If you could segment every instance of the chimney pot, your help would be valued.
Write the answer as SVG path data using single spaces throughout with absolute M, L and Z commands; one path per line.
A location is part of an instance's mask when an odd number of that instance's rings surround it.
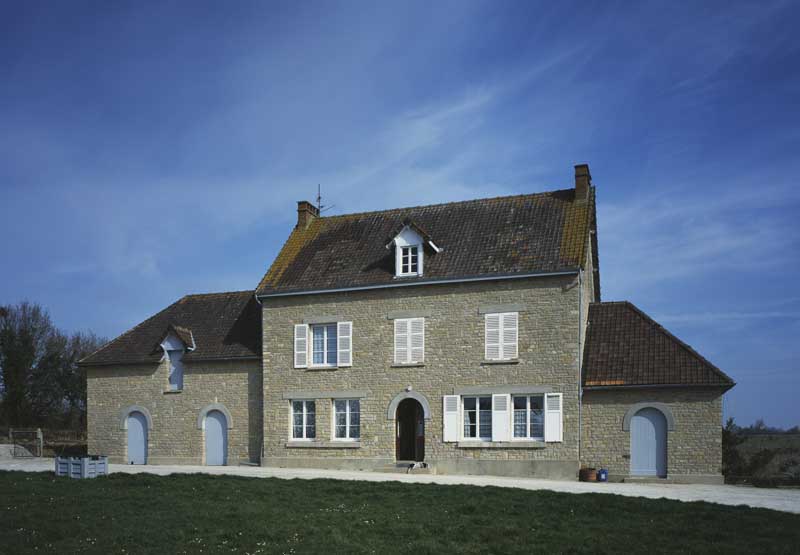
M 591 185 L 591 177 L 588 164 L 579 164 L 574 166 L 575 170 L 575 200 L 584 200 L 588 198 Z
M 315 218 L 319 217 L 319 209 L 309 201 L 298 201 L 297 213 L 298 213 L 297 227 L 304 229 L 308 228 Z

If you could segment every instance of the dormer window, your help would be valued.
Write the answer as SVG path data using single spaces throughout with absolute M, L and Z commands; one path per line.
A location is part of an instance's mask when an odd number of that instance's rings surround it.
M 395 277 L 418 277 L 423 275 L 425 251 L 424 244 L 430 247 L 429 252 L 437 253 L 441 251 L 421 228 L 409 220 L 405 220 L 401 227 L 391 236 L 386 248 L 389 249 L 394 248 L 395 254 Z
M 419 246 L 405 246 L 400 248 L 401 252 L 400 253 L 401 258 L 399 275 L 418 275 L 422 272 L 419 271 Z

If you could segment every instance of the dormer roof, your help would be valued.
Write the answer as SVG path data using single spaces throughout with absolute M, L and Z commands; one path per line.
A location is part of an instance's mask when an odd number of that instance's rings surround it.
M 394 253 L 386 247 L 406 225 L 442 251 L 425 259 L 424 276 L 404 279 L 403 285 L 475 278 L 484 279 L 578 270 L 586 261 L 586 250 L 592 244 L 588 237 L 594 226 L 594 190 L 592 186 L 588 199 L 575 199 L 575 189 L 334 216 L 316 217 L 306 226 L 295 227 L 279 254 L 256 289 L 259 296 L 294 294 L 351 288 L 386 287 L 396 285 Z
M 413 233 L 418 239 L 417 243 L 421 245 L 430 247 L 435 252 L 440 252 L 441 250 L 433 241 L 430 235 L 412 220 L 409 218 L 405 218 L 400 225 L 396 227 L 386 245 L 386 248 L 389 248 L 397 242 L 398 238 L 403 236 L 404 234 Z
M 187 351 L 194 351 L 196 346 L 192 332 L 189 328 L 169 323 L 153 351 L 158 352 L 166 350 L 174 350 L 181 349 Z

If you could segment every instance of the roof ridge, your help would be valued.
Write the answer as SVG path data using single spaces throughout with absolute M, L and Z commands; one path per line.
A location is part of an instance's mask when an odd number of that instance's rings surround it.
M 117 342 L 167 311 L 185 299 L 188 295 L 183 296 L 169 305 L 138 324 L 132 327 L 118 336 L 104 344 L 93 352 L 78 361 L 78 365 L 80 365 L 89 359 Z
M 617 301 L 616 303 L 626 305 L 647 321 L 655 325 L 659 331 L 674 341 L 691 355 L 695 357 L 708 366 L 711 370 L 715 372 L 724 380 L 735 386 L 735 381 L 715 365 L 709 361 L 693 348 L 689 345 L 680 339 L 658 322 L 639 308 L 629 301 L 624 301 Z
M 567 188 L 531 193 L 527 193 L 512 195 L 503 195 L 492 197 L 487 197 L 422 205 L 417 205 L 379 210 L 365 211 L 341 214 L 329 216 L 319 216 L 319 220 L 330 220 L 336 218 L 341 218 L 355 216 L 361 216 L 375 214 L 384 214 L 392 212 L 399 212 L 424 208 L 428 208 L 459 205 L 473 203 L 501 200 L 508 200 L 518 198 L 542 196 L 551 195 L 555 193 L 560 193 L 574 191 L 574 188 Z
M 178 301 L 185 299 L 189 297 L 205 297 L 216 296 L 229 295 L 249 293 L 255 294 L 255 290 L 249 289 L 245 289 L 247 290 L 242 290 L 222 292 L 196 293 L 187 294 Z

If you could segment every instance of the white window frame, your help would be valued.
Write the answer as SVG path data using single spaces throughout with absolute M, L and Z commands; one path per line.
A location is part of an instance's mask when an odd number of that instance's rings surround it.
M 309 324 L 307 327 L 308 331 L 307 336 L 308 364 L 309 368 L 334 368 L 338 367 L 339 360 L 338 337 L 338 322 L 328 322 L 330 323 Z M 314 362 L 314 328 L 323 328 L 323 363 L 318 363 Z M 328 360 L 328 331 L 332 326 L 336 334 L 336 346 L 333 348 L 336 353 L 336 363 L 330 363 Z
M 425 355 L 425 317 L 419 317 L 417 318 L 400 318 L 394 320 L 394 364 L 419 364 L 424 363 Z M 413 354 L 414 350 L 412 347 L 414 335 L 421 335 L 422 346 L 420 358 L 415 358 Z M 405 345 L 398 345 L 398 328 L 401 324 L 406 326 Z M 415 322 L 421 322 L 422 330 L 421 334 L 412 334 L 412 328 Z M 406 357 L 403 361 L 399 357 L 399 348 L 405 347 Z
M 491 427 L 492 421 L 492 397 L 490 393 L 489 395 L 469 395 L 461 396 L 460 401 L 460 407 L 461 411 L 460 418 L 460 428 L 459 437 L 464 441 L 473 441 L 488 442 L 492 441 L 491 430 L 489 436 L 481 436 L 481 418 L 480 399 L 488 399 L 489 403 L 489 409 L 482 411 L 488 413 L 489 422 Z M 465 416 L 467 411 L 464 407 L 466 399 L 475 399 L 476 425 L 476 437 L 465 436 Z
M 484 356 L 487 361 L 498 361 L 517 360 L 519 356 L 519 312 L 506 312 L 504 313 L 487 313 L 484 318 L 485 322 L 485 332 L 484 336 L 485 350 Z M 489 318 L 493 316 L 498 317 L 498 351 L 499 355 L 496 359 L 489 356 Z M 515 336 L 513 355 L 506 353 L 506 344 L 510 343 L 505 336 L 505 320 L 513 316 L 516 320 Z
M 397 276 L 405 277 L 414 276 L 421 276 L 423 273 L 423 249 L 421 244 L 415 244 L 411 245 L 396 245 L 396 264 Z M 412 256 L 416 256 L 417 271 L 411 271 L 412 262 Z M 408 250 L 408 263 L 404 263 L 405 251 Z M 412 249 L 414 250 L 414 254 L 412 254 Z M 406 266 L 408 269 L 406 272 Z
M 544 442 L 545 438 L 546 415 L 545 404 L 545 393 L 538 394 L 520 394 L 511 396 L 511 441 L 539 441 Z M 542 423 L 542 436 L 531 436 L 530 409 L 530 398 L 537 397 L 541 399 Z M 526 434 L 523 438 L 515 436 L 515 408 L 514 401 L 518 398 L 526 398 L 526 404 L 525 412 L 526 418 Z
M 361 400 L 357 398 L 353 399 L 332 399 L 331 408 L 331 412 L 332 416 L 331 421 L 332 422 L 331 435 L 332 441 L 351 442 L 359 442 L 361 439 Z M 345 402 L 345 412 L 346 416 L 345 421 L 345 431 L 346 437 L 341 438 L 336 436 L 337 419 L 336 418 L 336 402 Z M 350 437 L 351 421 L 351 402 L 356 401 L 359 403 L 359 425 L 358 423 L 359 437 Z
M 290 424 L 289 437 L 290 441 L 312 441 L 316 439 L 316 401 L 312 399 L 300 399 L 296 400 L 290 400 L 290 411 Z M 294 418 L 295 414 L 294 407 L 294 403 L 302 403 L 302 413 L 303 417 L 302 424 L 302 437 L 294 437 Z M 308 433 L 307 429 L 309 425 L 308 418 L 309 413 L 308 408 L 309 403 L 314 403 L 314 420 L 313 424 L 315 432 L 313 437 L 307 437 Z

